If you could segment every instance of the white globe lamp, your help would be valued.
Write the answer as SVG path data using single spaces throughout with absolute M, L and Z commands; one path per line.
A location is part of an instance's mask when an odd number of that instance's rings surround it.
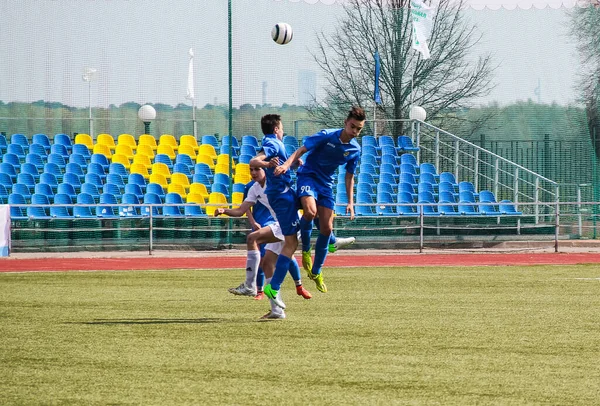
M 427 116 L 426 112 L 424 108 L 420 106 L 413 106 L 410 110 L 409 115 L 409 119 L 414 120 L 425 121 L 425 120 Z
M 150 132 L 150 122 L 156 118 L 156 110 L 150 105 L 142 105 L 138 111 L 138 116 L 140 119 L 144 124 L 144 132 L 147 134 L 151 133 Z

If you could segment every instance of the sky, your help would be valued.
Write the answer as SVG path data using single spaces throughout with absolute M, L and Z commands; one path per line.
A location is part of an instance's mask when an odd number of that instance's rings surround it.
M 79 107 L 93 106 L 106 107 L 132 101 L 138 103 L 192 104 L 186 96 L 189 47 L 194 49 L 196 106 L 228 103 L 228 51 L 227 2 L 223 0 L 0 0 L 1 27 L 0 32 L 0 101 L 56 101 Z M 267 83 L 266 102 L 276 105 L 297 103 L 299 95 L 297 76 L 300 69 L 317 71 L 317 96 L 321 95 L 325 82 L 311 55 L 317 32 L 331 33 L 343 13 L 342 6 L 280 0 L 235 0 L 233 11 L 233 104 L 262 104 L 263 81 Z M 568 36 L 568 9 L 465 10 L 483 36 L 472 56 L 490 53 L 497 67 L 494 78 L 496 86 L 490 95 L 476 101 L 479 105 L 496 102 L 502 105 L 529 99 L 544 103 L 573 104 L 577 99 L 576 82 L 579 64 L 572 40 Z M 270 39 L 271 27 L 278 22 L 289 22 L 294 28 L 294 41 L 282 47 Z M 98 69 L 98 79 L 90 84 L 81 79 L 85 66 Z

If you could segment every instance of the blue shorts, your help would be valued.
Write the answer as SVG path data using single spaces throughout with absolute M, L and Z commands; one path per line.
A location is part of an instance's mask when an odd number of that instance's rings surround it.
M 289 188 L 287 191 L 280 194 L 268 194 L 267 196 L 271 207 L 275 213 L 281 229 L 284 236 L 292 235 L 296 235 L 299 228 L 299 220 L 296 194 L 293 189 Z
M 304 176 L 298 173 L 297 180 L 297 189 L 298 199 L 304 196 L 312 196 L 316 201 L 318 206 L 321 206 L 333 210 L 335 206 L 335 200 L 333 194 L 333 190 L 331 186 L 327 185 L 311 176 Z

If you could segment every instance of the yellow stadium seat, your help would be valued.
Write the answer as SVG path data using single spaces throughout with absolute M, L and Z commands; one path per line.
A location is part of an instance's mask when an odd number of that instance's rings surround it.
M 232 204 L 239 206 L 243 201 L 244 199 L 244 193 L 242 192 L 234 192 L 232 195 Z
M 134 161 L 130 166 L 130 173 L 137 173 L 143 175 L 145 179 L 148 179 L 150 176 L 148 169 L 145 164 L 139 163 Z
M 130 145 L 122 144 L 117 144 L 114 153 L 117 154 L 121 154 L 125 156 L 131 161 L 133 160 L 134 154 L 133 150 Z
M 226 164 L 220 163 L 215 164 L 214 173 L 221 173 L 229 175 L 229 171 L 230 169 L 228 165 Z M 233 166 L 232 169 L 233 171 Z
M 189 189 L 190 187 L 190 183 L 188 177 L 183 173 L 173 173 L 171 176 L 171 184 L 179 184 L 183 186 L 184 188 Z
M 196 151 L 191 145 L 180 145 L 179 147 L 178 154 L 185 154 L 191 157 L 193 161 L 194 160 L 195 160 L 197 156 Z
M 195 182 L 195 183 L 190 184 L 189 194 L 198 194 L 200 195 L 204 198 L 205 202 L 209 198 L 209 194 L 207 186 L 201 183 L 199 183 Z
M 158 146 L 163 145 L 170 145 L 174 151 L 178 151 L 179 145 L 177 141 L 173 135 L 169 134 L 162 134 L 159 139 L 159 141 Z
M 197 152 L 199 148 L 199 146 L 196 139 L 193 135 L 186 134 L 181 136 L 179 141 L 179 145 L 180 149 L 183 145 L 190 146 Z
M 112 154 L 110 149 L 108 145 L 102 144 L 95 144 L 93 148 L 93 153 L 96 154 L 101 154 L 106 156 L 109 160 L 112 158 Z
M 252 179 L 250 174 L 242 173 L 244 172 L 238 173 L 236 172 L 234 176 L 234 183 L 240 183 L 245 184 L 249 183 Z
M 119 135 L 117 141 L 117 145 L 129 145 L 134 152 L 137 148 L 137 143 L 135 139 L 131 134 L 124 133 Z
M 151 173 L 149 177 L 149 183 L 156 183 L 162 186 L 164 190 L 168 190 L 168 183 L 167 179 L 163 174 L 159 173 Z
M 211 157 L 207 155 L 199 154 L 196 158 L 196 163 L 204 163 L 208 165 L 211 169 L 212 170 L 214 170 L 215 166 L 214 159 Z
M 156 140 L 152 135 L 146 134 L 141 134 L 139 138 L 138 143 L 138 147 L 141 145 L 149 145 L 153 150 L 157 150 L 157 145 Z
M 220 154 L 217 156 L 216 163 L 217 164 L 222 164 L 229 165 L 228 161 L 229 159 L 229 155 L 227 154 Z M 231 164 L 232 168 L 235 168 L 235 162 L 233 158 L 231 158 Z
M 206 212 L 208 216 L 214 216 L 216 208 L 220 207 L 227 208 L 228 204 L 226 196 L 222 193 L 217 192 L 213 192 L 209 194 L 208 204 L 210 204 L 206 208 Z M 210 206 L 210 205 L 214 205 L 215 206 Z
M 165 144 L 159 144 L 157 148 L 156 153 L 159 154 L 164 154 L 168 156 L 173 161 L 175 160 L 176 156 L 175 152 L 171 145 Z
M 126 169 L 130 169 L 131 162 L 128 157 L 122 154 L 116 153 L 112 155 L 112 162 L 115 163 L 120 163 L 124 165 Z
M 144 165 L 148 171 L 151 168 L 152 162 L 150 157 L 138 151 L 138 152 L 135 156 L 134 154 L 133 163 Z
M 250 172 L 250 168 L 249 164 L 242 163 L 238 163 L 235 167 L 235 172 L 234 183 L 242 183 L 246 184 L 246 183 L 250 182 L 251 178 Z
M 206 200 L 205 200 L 204 196 L 198 193 L 188 193 L 187 195 L 186 202 L 188 203 L 192 203 L 205 204 Z
M 153 160 L 155 156 L 155 151 L 152 147 L 152 146 L 145 144 L 140 144 L 142 145 L 138 145 L 138 147 L 136 151 L 136 155 L 144 155 L 148 156 L 151 160 Z
M 198 155 L 206 155 L 210 156 L 213 160 L 217 160 L 217 154 L 215 148 L 210 144 L 202 144 L 201 146 L 200 144 L 198 151 Z
M 90 151 L 94 149 L 94 143 L 91 136 L 88 134 L 82 133 L 80 133 L 75 136 L 75 144 L 83 144 L 87 146 Z
M 187 194 L 184 186 L 180 184 L 170 183 L 167 188 L 167 193 L 175 193 L 179 194 L 185 201 Z
M 115 150 L 116 146 L 115 141 L 112 135 L 105 133 L 101 133 L 103 134 L 98 134 L 96 140 L 96 144 L 103 144 L 108 146 L 111 151 L 111 152 Z
M 163 175 L 166 179 L 170 179 L 171 177 L 171 173 L 169 168 L 165 163 L 159 162 L 154 162 L 156 163 L 152 164 L 151 170 L 151 174 L 159 174 Z

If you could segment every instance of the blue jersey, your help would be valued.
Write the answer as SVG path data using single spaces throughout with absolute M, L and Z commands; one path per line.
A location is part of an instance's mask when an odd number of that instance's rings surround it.
M 252 214 L 256 222 L 263 227 L 275 222 L 274 218 L 272 217 L 271 213 L 267 207 L 263 205 L 259 200 L 252 206 Z M 253 185 L 254 185 L 255 181 L 252 181 L 245 185 L 244 195 L 244 199 L 246 199 L 248 195 L 248 192 Z
M 309 137 L 305 138 L 303 145 L 307 148 L 308 152 L 304 163 L 297 171 L 299 175 L 307 175 L 319 180 L 325 185 L 332 187 L 335 181 L 335 170 L 340 166 L 346 164 L 346 172 L 354 174 L 360 155 L 361 149 L 356 139 L 351 139 L 349 143 L 344 144 L 340 140 L 342 129 L 324 130 Z
M 274 168 L 264 168 L 265 172 L 266 172 L 267 182 L 266 194 L 270 195 L 282 193 L 291 186 L 291 173 L 289 170 L 285 173 L 278 176 L 274 176 Z M 262 141 L 262 150 L 265 154 L 267 159 L 278 157 L 280 161 L 280 164 L 284 163 L 289 157 L 282 141 L 277 138 L 273 133 L 268 135 L 265 135 Z

